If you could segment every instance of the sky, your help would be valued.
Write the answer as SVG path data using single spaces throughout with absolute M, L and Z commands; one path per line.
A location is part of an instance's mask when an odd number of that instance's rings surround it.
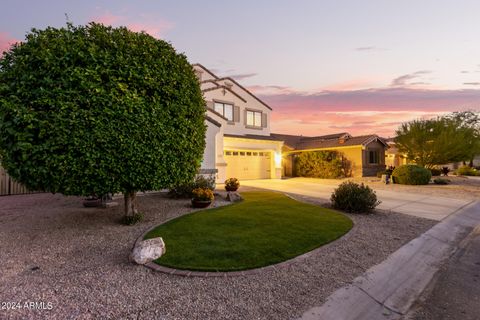
M 0 51 L 7 49 L 11 43 L 22 41 L 31 28 L 62 27 L 68 20 L 78 25 L 94 21 L 115 26 L 126 26 L 135 31 L 144 31 L 155 37 L 169 42 L 180 52 L 185 53 L 191 63 L 200 63 L 220 76 L 232 76 L 273 108 L 271 126 L 273 132 L 315 136 L 345 131 L 355 135 L 375 133 L 389 138 L 403 121 L 433 117 L 454 111 L 469 110 L 480 110 L 480 44 L 478 40 L 480 1 L 455 0 L 404 0 L 400 1 L 378 0 L 304 0 L 182 1 L 138 0 L 69 1 L 47 0 L 39 1 L 3 0 L 0 15 Z

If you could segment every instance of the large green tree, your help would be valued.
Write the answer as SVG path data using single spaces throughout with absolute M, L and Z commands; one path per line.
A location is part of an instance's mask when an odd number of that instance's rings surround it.
M 135 197 L 137 191 L 156 190 L 191 180 L 196 173 L 201 161 L 205 143 L 204 102 L 198 81 L 191 66 L 183 54 L 178 54 L 170 44 L 143 33 L 135 33 L 123 27 L 117 28 L 92 23 L 85 26 L 74 26 L 70 24 L 63 28 L 32 29 L 24 42 L 15 45 L 0 58 L 0 150 L 1 162 L 11 176 L 31 189 L 71 195 L 100 195 L 110 192 L 123 192 L 125 196 L 125 215 L 132 215 L 137 213 Z
M 469 111 L 455 112 L 447 116 L 447 117 L 453 121 L 457 127 L 465 131 L 467 135 L 466 144 L 467 142 L 467 158 L 463 159 L 465 161 L 469 161 L 469 165 L 473 167 L 473 160 L 476 156 L 480 155 L 480 112 L 476 111 L 468 110 Z
M 459 125 L 459 120 L 451 116 L 444 116 L 431 119 L 414 120 L 401 125 L 396 132 L 397 137 L 395 139 L 396 145 L 399 151 L 406 154 L 408 159 L 422 166 L 429 168 L 439 165 L 451 162 L 462 161 L 470 157 L 473 133 L 473 129 L 467 126 L 463 126 Z

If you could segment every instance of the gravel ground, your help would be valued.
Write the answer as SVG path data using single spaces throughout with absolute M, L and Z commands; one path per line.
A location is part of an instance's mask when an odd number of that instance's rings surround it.
M 433 221 L 400 214 L 351 215 L 355 225 L 348 235 L 323 248 L 307 259 L 278 270 L 270 270 L 257 275 L 227 278 L 189 278 L 167 275 L 128 262 L 128 256 L 135 239 L 149 228 L 166 220 L 192 211 L 187 200 L 171 200 L 160 194 L 150 194 L 139 198 L 139 208 L 147 217 L 142 223 L 129 227 L 119 225 L 118 220 L 121 216 L 121 207 L 103 209 L 83 208 L 80 198 L 46 194 L 0 197 L 0 277 L 0 301 L 4 309 L 7 302 L 21 303 L 22 308 L 15 310 L 0 310 L 0 319 L 291 319 L 299 316 L 313 305 L 319 305 L 336 289 L 346 284 L 372 266 L 382 261 L 391 253 L 435 224 Z M 36 309 L 41 309 L 41 301 L 47 310 L 35 310 L 35 307 L 26 308 L 24 302 L 38 302 Z

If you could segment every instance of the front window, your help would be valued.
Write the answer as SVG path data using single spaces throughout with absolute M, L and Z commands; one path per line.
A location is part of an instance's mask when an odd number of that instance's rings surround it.
M 214 107 L 215 112 L 216 112 L 220 114 L 230 121 L 233 121 L 233 105 L 231 104 L 215 102 Z
M 262 114 L 261 112 L 251 111 L 247 111 L 247 125 L 250 126 L 257 127 L 261 127 L 262 125 Z
M 372 164 L 379 164 L 379 159 L 380 159 L 379 155 L 379 151 L 377 150 L 373 150 L 369 151 L 369 163 Z

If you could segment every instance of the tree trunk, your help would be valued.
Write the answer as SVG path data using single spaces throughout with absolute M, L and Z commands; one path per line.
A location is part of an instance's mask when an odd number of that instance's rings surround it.
M 137 209 L 136 192 L 134 191 L 128 191 L 124 193 L 125 206 L 124 208 L 125 216 L 132 216 L 137 214 L 138 213 Z

